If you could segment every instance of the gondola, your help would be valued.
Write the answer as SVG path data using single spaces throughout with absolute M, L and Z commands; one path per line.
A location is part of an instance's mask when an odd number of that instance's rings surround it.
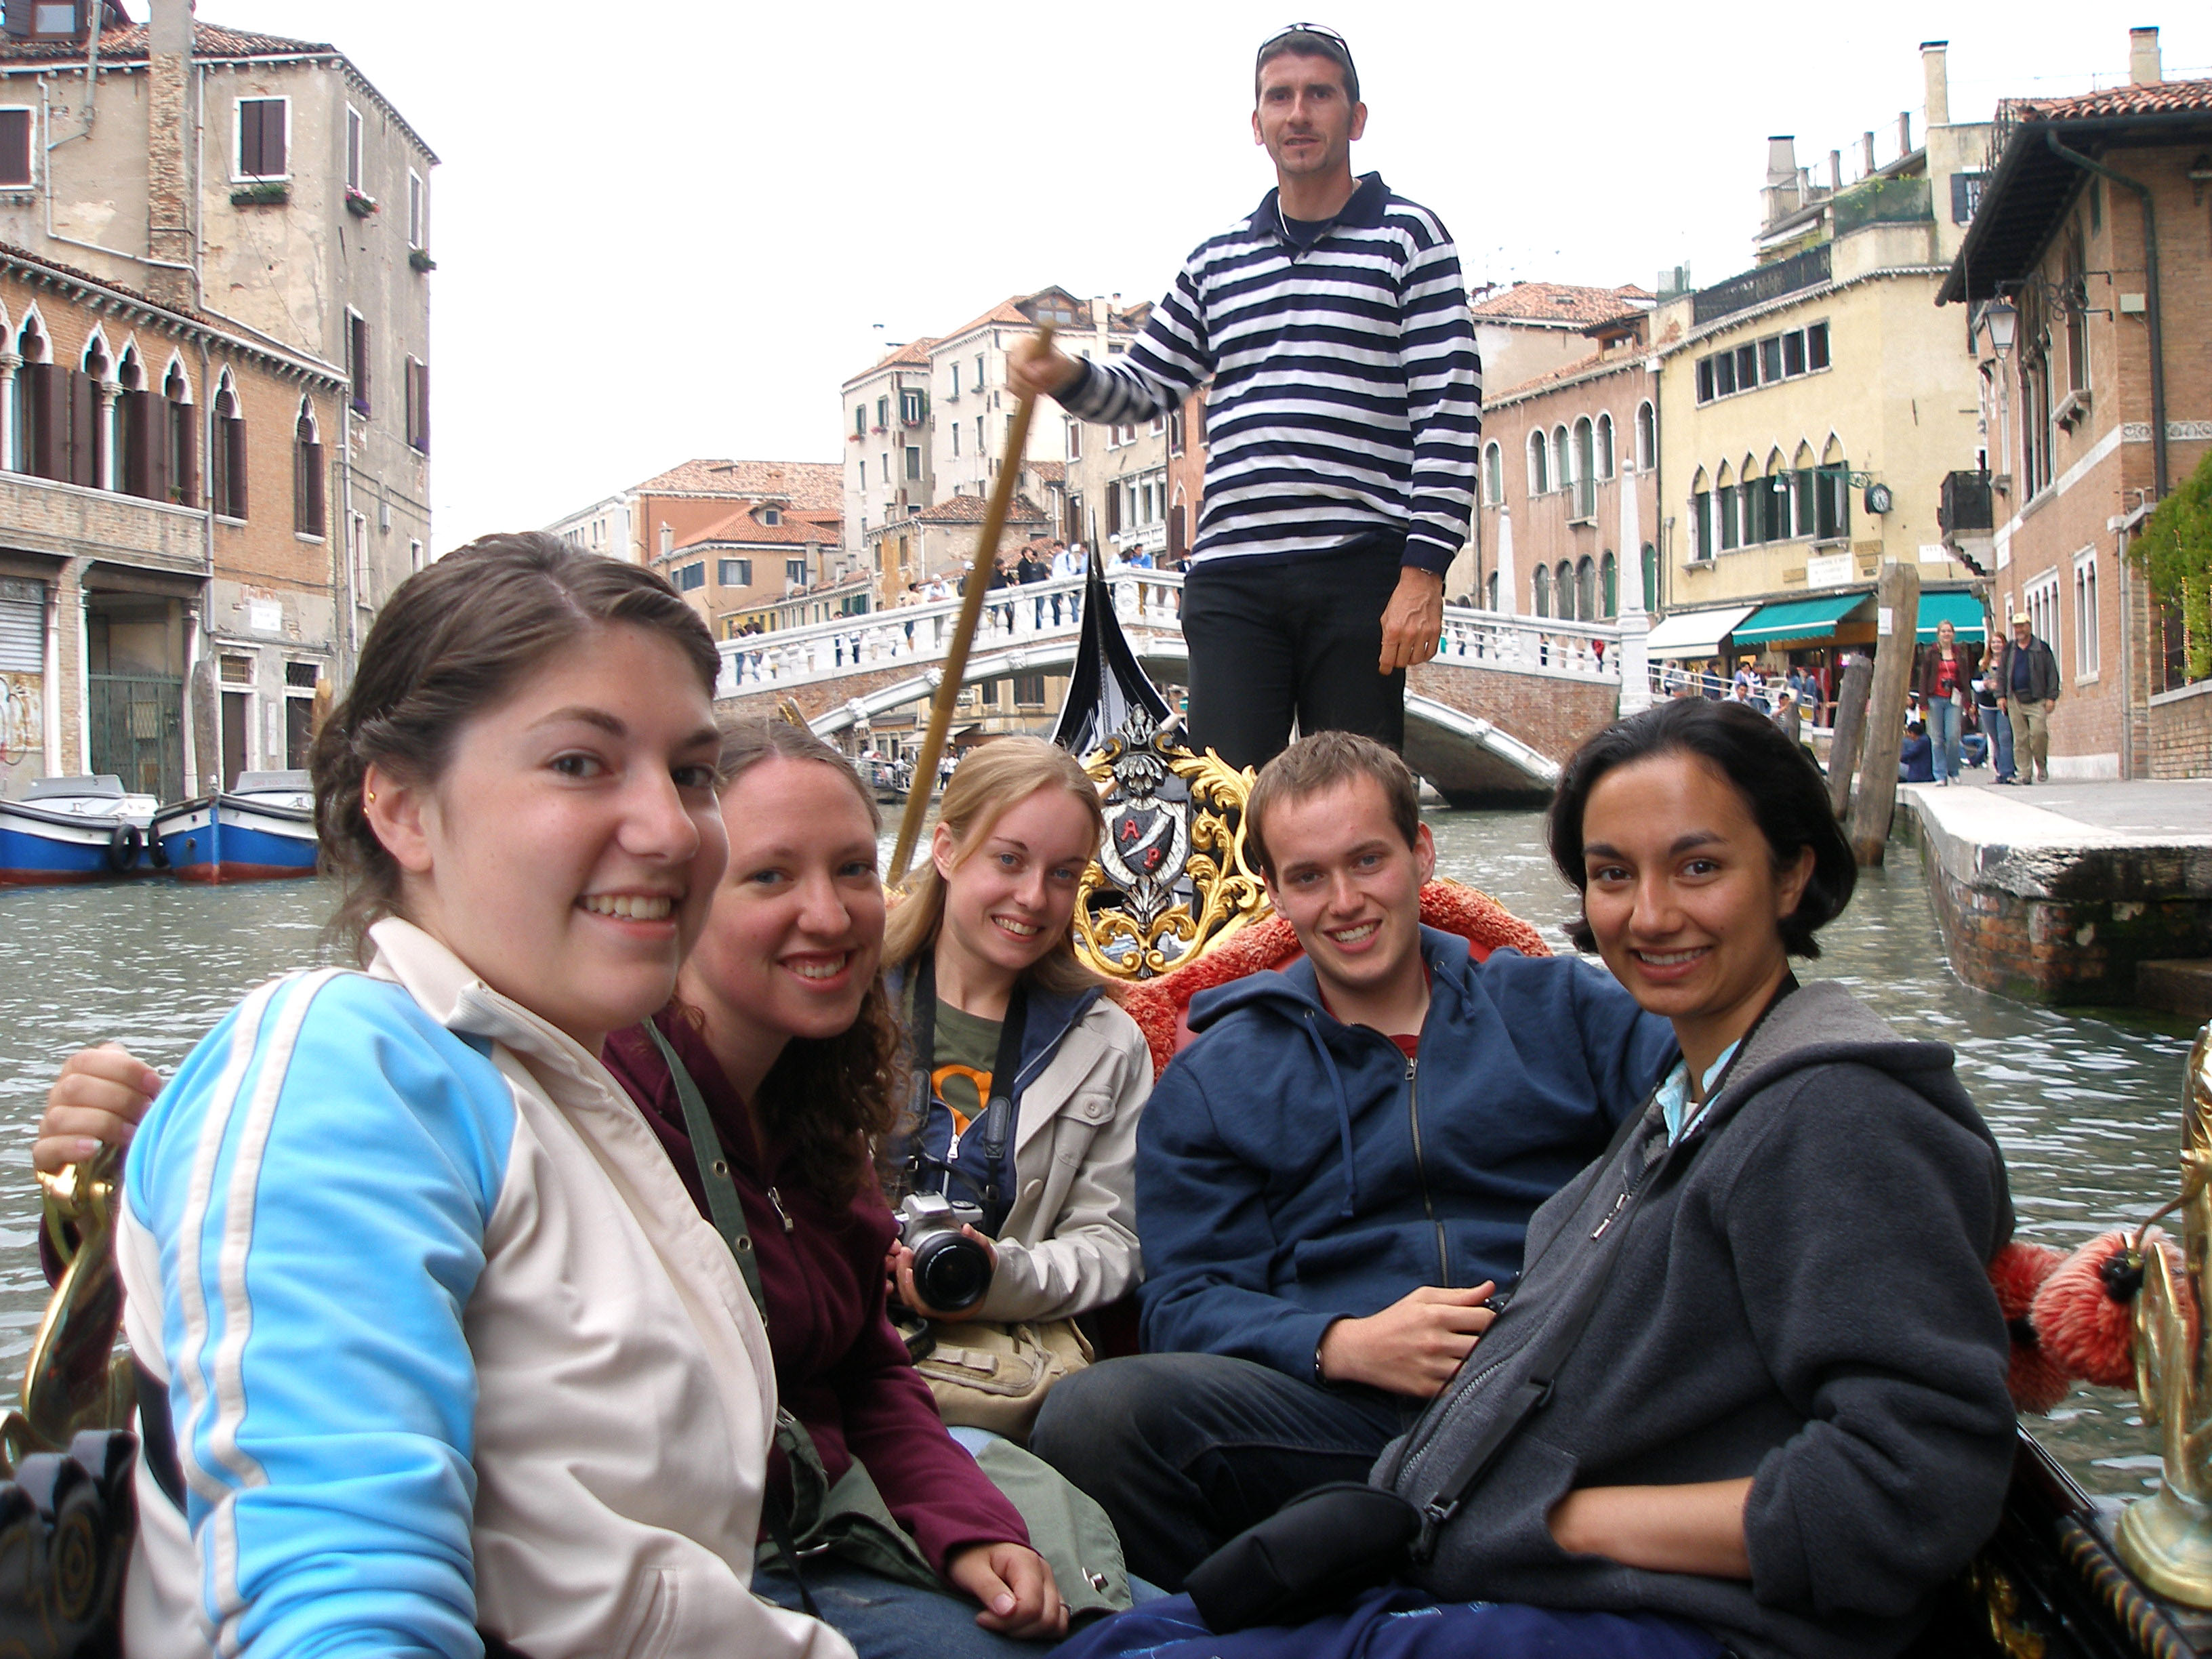
M 2154 1589 L 2147 1577 L 2212 1604 L 2212 1577 L 2197 1588 L 2186 1582 L 2191 1561 L 2212 1561 L 2212 1510 L 2197 1504 L 2212 1483 L 2212 1377 L 2201 1320 L 2212 1236 L 2212 1026 L 2191 1054 L 2181 1141 L 2185 1277 L 2170 1275 L 2155 1252 L 2132 1316 L 2141 1383 L 2166 1426 L 2169 1494 L 2122 1510 L 2089 1498 L 2023 1428 L 2002 1524 L 1968 1569 L 1940 1593 L 1931 1622 L 1908 1651 L 1913 1659 L 2181 1659 L 2212 1650 L 2212 1614 Z M 1076 922 L 1079 952 L 1115 981 L 1162 1066 L 1189 1035 L 1182 1017 L 1197 991 L 1292 960 L 1297 945 L 1245 857 L 1243 811 L 1254 775 L 1180 743 L 1174 712 L 1135 662 L 1094 568 L 1079 655 L 1056 733 L 1099 781 L 1107 803 L 1108 842 L 1084 880 Z M 134 1389 L 127 1358 L 112 1354 L 122 1309 L 112 1261 L 115 1155 L 107 1152 L 44 1184 L 49 1240 L 67 1262 L 27 1360 L 22 1407 L 0 1424 L 12 1481 L 0 1487 L 0 1602 L 27 1607 L 60 1585 L 87 1607 L 126 1560 L 133 1523 L 128 1436 Z M 1538 931 L 1471 886 L 1441 879 L 1423 890 L 1424 921 L 1463 935 L 1478 956 L 1501 946 L 1545 952 Z M 63 1622 L 24 1652 L 114 1653 L 113 1633 Z M 65 1521 L 75 1555 L 61 1559 Z

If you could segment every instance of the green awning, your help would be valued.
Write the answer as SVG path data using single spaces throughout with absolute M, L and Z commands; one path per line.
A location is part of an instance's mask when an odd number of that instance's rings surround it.
M 1740 647 L 1764 645 L 1777 641 L 1821 640 L 1832 637 L 1836 628 L 1850 613 L 1869 603 L 1872 596 L 1862 591 L 1764 605 L 1733 630 L 1733 641 Z
M 1918 601 L 1917 637 L 1918 643 L 1934 643 L 1938 623 L 1948 620 L 1954 626 L 1955 637 L 1960 641 L 1978 642 L 1985 639 L 1985 617 L 1982 602 L 1969 592 L 1922 592 Z

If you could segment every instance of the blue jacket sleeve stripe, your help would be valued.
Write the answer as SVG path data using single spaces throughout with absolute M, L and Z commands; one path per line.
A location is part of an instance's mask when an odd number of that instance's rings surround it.
M 228 1049 L 204 1115 L 192 1163 L 181 1230 L 185 1237 L 196 1239 L 202 1233 L 212 1197 L 216 1163 L 269 1007 L 279 993 L 298 983 L 295 978 L 270 982 L 251 994 L 232 1017 Z M 198 1273 L 181 1273 L 176 1282 L 182 1317 L 182 1341 L 170 1346 L 171 1389 L 182 1382 L 193 1420 L 206 1412 L 210 1382 L 201 1359 L 210 1334 L 205 1286 Z M 222 1496 L 225 1486 L 201 1464 L 195 1446 L 187 1441 L 179 1443 L 180 1461 L 187 1484 L 204 1498 L 212 1502 Z M 255 1477 L 257 1471 L 240 1470 L 233 1474 L 240 1482 Z
M 490 1058 L 429 1018 L 399 988 L 348 972 L 302 975 L 247 1002 L 180 1070 L 142 1131 L 129 1176 L 132 1208 L 161 1243 L 170 1404 L 191 1480 L 186 1510 L 199 1557 L 203 1629 L 224 1654 L 472 1656 L 477 1650 L 472 1532 L 476 1373 L 464 1323 L 518 1128 L 513 1090 Z

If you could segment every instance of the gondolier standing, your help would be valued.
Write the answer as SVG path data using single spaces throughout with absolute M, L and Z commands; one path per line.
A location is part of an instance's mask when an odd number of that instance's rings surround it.
M 1012 378 L 1018 391 L 1050 396 L 1085 421 L 1121 423 L 1177 409 L 1188 392 L 1211 380 L 1203 511 L 1188 564 L 1182 621 L 1189 651 L 1190 732 L 1234 765 L 1261 765 L 1285 746 L 1294 714 L 1301 730 L 1347 729 L 1402 747 L 1405 670 L 1435 655 L 1441 634 L 1444 574 L 1468 534 L 1480 427 L 1480 366 L 1460 264 L 1448 232 L 1431 212 L 1390 191 L 1378 173 L 1354 177 L 1349 153 L 1367 118 L 1350 51 L 1337 33 L 1298 24 L 1269 39 L 1258 51 L 1253 131 L 1276 166 L 1278 185 L 1248 219 L 1198 246 L 1133 348 L 1109 362 L 1074 360 L 1033 338 L 1012 354 Z

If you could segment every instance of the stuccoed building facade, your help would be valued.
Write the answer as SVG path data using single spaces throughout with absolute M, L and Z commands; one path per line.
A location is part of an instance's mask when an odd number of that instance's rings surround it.
M 344 380 L 331 368 L 75 271 L 3 250 L 0 256 L 0 794 L 16 797 L 38 777 L 105 771 L 132 789 L 173 801 L 234 781 L 239 771 L 304 766 L 315 694 L 337 671 L 340 620 L 322 434 L 337 428 Z
M 8 4 L 0 43 L 0 241 L 132 294 L 201 327 L 315 366 L 346 388 L 314 422 L 327 521 L 311 532 L 332 568 L 337 613 L 330 628 L 335 674 L 342 684 L 379 605 L 428 555 L 430 179 L 437 158 L 398 112 L 336 46 L 239 31 L 194 18 L 189 0 L 155 0 L 141 21 L 116 0 L 64 0 L 64 4 Z M 197 364 L 188 363 L 202 420 L 219 419 Z M 205 639 L 198 653 L 213 699 L 217 653 Z M 255 468 L 255 490 L 287 483 L 288 461 L 274 472 Z M 204 507 L 211 470 L 198 478 Z
M 2156 29 L 2131 32 L 2128 83 L 2076 97 L 2008 101 L 2000 107 L 1979 214 L 1942 290 L 1948 326 L 1962 333 L 1971 319 L 1990 438 L 1988 476 L 1967 481 L 1966 536 L 1979 535 L 1993 550 L 1992 602 L 2007 612 L 2025 612 L 2056 654 L 2064 690 L 2051 719 L 2051 771 L 2055 777 L 2173 777 L 2212 775 L 2212 678 L 2194 678 L 2189 629 L 2179 606 L 2158 605 L 2129 559 L 2130 542 L 2158 501 L 2188 478 L 2212 446 L 2212 253 L 2206 240 L 2207 200 L 2212 200 L 2212 80 L 2165 81 Z
M 1899 117 L 1895 155 L 1877 164 L 1873 134 L 1863 140 L 1857 181 L 1845 185 L 1843 157 L 1832 152 L 1824 184 L 1796 162 L 1792 139 L 1772 138 L 1757 264 L 1735 278 L 1662 301 L 1654 319 L 1662 435 L 1657 581 L 1651 604 L 1665 614 L 1649 645 L 1654 659 L 1685 662 L 1759 653 L 1771 669 L 1805 665 L 1832 691 L 1844 648 L 1875 640 L 1874 585 L 1884 561 L 1917 562 L 1926 595 L 1921 631 L 1930 635 L 1938 612 L 1978 639 L 1981 607 L 1970 591 L 1977 569 L 1945 537 L 1940 517 L 1947 475 L 1978 465 L 1983 447 L 1973 360 L 1957 320 L 1933 303 L 1973 213 L 1987 126 L 1950 123 L 1944 45 L 1923 46 L 1928 118 L 1924 143 L 1913 143 L 1910 114 Z

